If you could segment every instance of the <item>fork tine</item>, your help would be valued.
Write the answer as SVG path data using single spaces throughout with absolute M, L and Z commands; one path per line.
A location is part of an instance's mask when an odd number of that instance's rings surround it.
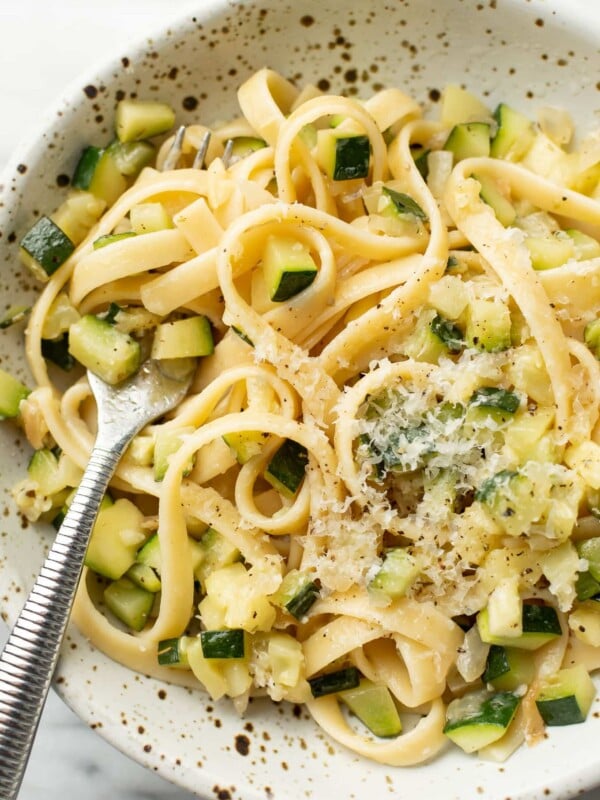
M 204 166 L 207 153 L 211 137 L 211 133 L 208 129 L 204 134 L 199 147 L 195 156 L 192 166 L 195 169 L 202 169 Z
M 182 125 L 178 129 L 176 133 L 172 144 L 166 156 L 162 167 L 163 171 L 175 169 L 176 167 L 182 152 L 182 148 L 186 130 L 186 127 Z
M 227 139 L 222 157 L 222 161 L 226 169 L 229 168 L 232 156 L 234 143 L 232 139 Z

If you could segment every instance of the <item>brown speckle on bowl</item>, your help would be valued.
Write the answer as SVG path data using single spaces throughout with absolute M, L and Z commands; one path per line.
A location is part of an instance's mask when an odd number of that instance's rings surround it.
M 250 741 L 248 737 L 244 734 L 238 734 L 235 738 L 235 748 L 239 754 L 243 756 L 247 756 L 249 752 L 250 748 Z
M 83 91 L 88 98 L 91 99 L 95 98 L 98 94 L 98 88 L 93 85 L 89 84 L 83 88 Z

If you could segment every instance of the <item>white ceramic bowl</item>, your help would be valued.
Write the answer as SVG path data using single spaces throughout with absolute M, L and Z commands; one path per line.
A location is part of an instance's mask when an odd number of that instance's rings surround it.
M 18 153 L 7 168 L 0 201 L 0 296 L 5 306 L 33 297 L 32 281 L 18 267 L 17 243 L 36 211 L 53 209 L 58 203 L 62 176 L 71 174 L 80 148 L 90 141 L 104 142 L 110 134 L 114 105 L 120 91 L 167 100 L 175 106 L 180 122 L 225 119 L 234 111 L 236 86 L 250 73 L 267 64 L 300 83 L 314 82 L 335 92 L 367 95 L 380 86 L 400 86 L 430 106 L 446 82 L 461 82 L 489 98 L 490 106 L 503 99 L 531 113 L 538 105 L 549 103 L 567 108 L 583 128 L 598 124 L 600 7 L 587 0 L 374 0 L 358 4 L 328 0 L 237 2 L 198 0 L 197 12 L 169 22 L 154 36 L 78 81 L 43 122 L 37 137 Z M 548 794 L 556 799 L 570 797 L 600 782 L 600 714 L 592 714 L 586 725 L 553 730 L 545 742 L 532 749 L 522 748 L 504 765 L 484 763 L 453 750 L 425 766 L 402 770 L 378 766 L 352 755 L 323 735 L 301 709 L 254 702 L 242 721 L 226 703 L 215 706 L 200 692 L 194 693 L 133 674 L 94 650 L 75 630 L 70 630 L 57 675 L 57 688 L 67 702 L 88 723 L 124 752 L 171 780 L 203 796 L 252 800 L 321 798 L 412 797 L 424 792 L 430 800 L 536 800 Z M 38 568 L 51 532 L 23 524 L 12 508 L 8 490 L 29 457 L 12 424 L 0 425 L 0 482 L 4 499 L 0 527 L 0 594 L 3 616 L 13 621 Z M 0 364 L 26 377 L 20 330 L 10 330 L 0 336 Z

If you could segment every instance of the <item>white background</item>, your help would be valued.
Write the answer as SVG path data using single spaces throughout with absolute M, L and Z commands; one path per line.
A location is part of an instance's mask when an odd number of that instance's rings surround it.
M 0 105 L 2 112 L 0 131 L 0 169 L 29 130 L 34 129 L 42 111 L 50 106 L 63 88 L 104 58 L 126 52 L 128 44 L 157 29 L 165 18 L 192 6 L 188 0 L 52 0 L 4 0 L 0 5 Z M 78 796 L 91 800 L 107 800 L 118 796 L 120 800 L 189 800 L 191 795 L 165 782 L 119 753 L 77 719 L 53 693 L 49 699 L 20 796 L 21 800 L 69 800 Z M 600 789 L 581 799 L 600 800 Z

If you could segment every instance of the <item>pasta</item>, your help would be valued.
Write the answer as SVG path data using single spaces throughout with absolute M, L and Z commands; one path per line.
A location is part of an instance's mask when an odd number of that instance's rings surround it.
M 74 610 L 74 622 L 96 646 L 134 670 L 231 698 L 240 712 L 254 693 L 305 704 L 319 726 L 343 745 L 370 759 L 398 767 L 428 761 L 452 740 L 467 751 L 502 760 L 524 741 L 532 744 L 552 721 L 550 705 L 557 697 L 575 698 L 582 721 L 594 696 L 587 673 L 600 665 L 600 549 L 599 365 L 595 324 L 600 304 L 600 155 L 593 135 L 572 150 L 504 105 L 495 117 L 467 92 L 448 86 L 441 121 L 424 120 L 418 103 L 397 89 L 383 90 L 364 102 L 296 87 L 271 70 L 262 69 L 238 90 L 242 117 L 213 130 L 204 168 L 191 166 L 206 127 L 188 127 L 178 168 L 162 170 L 173 140 L 164 142 L 155 161 L 102 213 L 96 209 L 74 252 L 50 275 L 29 317 L 25 348 L 36 388 L 20 404 L 21 423 L 36 450 L 54 448 L 60 480 L 49 492 L 32 473 L 14 489 L 19 508 L 32 519 L 55 517 L 84 468 L 93 443 L 95 413 L 85 376 L 61 390 L 47 362 L 48 342 L 64 338 L 83 317 L 95 315 L 145 346 L 165 327 L 190 318 L 209 320 L 215 349 L 199 359 L 192 391 L 176 411 L 140 433 L 121 462 L 110 490 L 119 547 L 131 556 L 119 575 L 88 564 Z M 140 625 L 125 625 L 109 599 L 115 585 L 151 596 Z M 164 221 L 145 228 L 135 221 L 151 207 Z M 222 154 L 229 138 L 246 149 L 229 159 Z M 511 714 L 490 717 L 490 703 L 504 703 Z M 492 655 L 509 665 L 494 675 Z M 157 470 L 160 448 L 167 446 L 163 472 Z M 207 633 L 224 634 L 229 652 Z

